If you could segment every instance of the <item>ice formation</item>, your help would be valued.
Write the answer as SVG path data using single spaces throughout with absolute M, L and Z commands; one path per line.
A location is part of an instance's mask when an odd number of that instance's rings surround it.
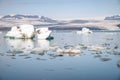
M 26 39 L 31 38 L 35 37 L 34 36 L 34 27 L 32 25 L 24 24 L 25 25 L 21 25 L 12 27 L 10 31 L 8 31 L 8 34 L 7 32 L 6 37 L 17 38 L 28 38 Z
M 49 37 L 51 32 L 52 31 L 48 30 L 49 29 L 45 27 L 43 28 L 39 28 L 35 30 L 33 25 L 25 24 L 23 25 L 21 25 L 12 27 L 10 31 L 8 31 L 8 34 L 7 32 L 6 37 L 14 38 L 18 38 L 29 39 L 34 38 L 36 35 L 37 39 L 45 39 Z
M 48 30 L 48 28 L 39 28 L 35 31 L 37 31 L 37 38 L 40 39 L 45 39 L 50 36 L 51 32 L 52 31 Z
M 89 34 L 93 32 L 89 29 L 87 28 L 86 28 L 82 28 L 82 31 L 77 31 L 77 34 L 87 34 L 85 33 Z

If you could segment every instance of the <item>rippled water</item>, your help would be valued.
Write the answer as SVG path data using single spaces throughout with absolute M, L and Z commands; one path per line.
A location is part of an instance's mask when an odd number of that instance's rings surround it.
M 92 34 L 76 34 L 76 31 L 53 31 L 52 36 L 54 36 L 54 40 L 49 41 L 45 40 L 25 40 L 15 39 L 17 40 L 3 38 L 6 32 L 4 32 L 0 33 L 0 80 L 120 80 L 120 67 L 117 65 L 120 60 L 120 32 L 95 32 Z M 74 53 L 68 52 L 70 53 L 61 52 L 61 53 L 56 50 L 59 48 L 63 50 L 64 50 L 71 47 L 74 49 L 74 48 L 79 47 L 80 53 Z M 101 48 L 96 50 L 92 49 L 97 47 Z M 35 52 L 33 51 L 36 50 Z

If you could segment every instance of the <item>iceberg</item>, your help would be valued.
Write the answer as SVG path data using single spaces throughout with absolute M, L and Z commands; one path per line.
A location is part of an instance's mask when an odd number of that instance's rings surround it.
M 26 24 L 24 25 L 20 25 L 19 27 L 22 34 L 23 38 L 33 38 L 34 36 L 34 27 L 35 26 Z
M 86 28 L 82 28 L 82 30 L 80 31 L 76 31 L 77 34 L 89 34 L 93 33 L 90 29 Z
M 33 25 L 25 24 L 23 25 L 15 26 L 11 28 L 11 30 L 7 32 L 6 37 L 13 38 L 20 38 L 27 39 L 35 37 L 34 36 L 34 29 Z
M 46 38 L 51 39 L 54 37 L 50 37 L 50 35 L 52 31 L 51 31 L 47 29 L 49 28 L 45 27 L 35 29 L 33 25 L 25 24 L 23 25 L 15 26 L 11 28 L 11 30 L 7 32 L 6 37 L 10 38 L 19 39 L 34 39 L 32 38 L 36 37 L 36 39 L 48 39 Z
M 37 34 L 37 38 L 40 39 L 48 39 L 46 38 L 50 37 L 50 35 L 52 31 L 48 30 L 48 28 L 40 28 L 36 29 Z
M 6 37 L 13 38 L 22 38 L 22 33 L 19 31 L 18 27 L 14 26 L 15 27 L 12 27 L 10 31 L 7 32 Z

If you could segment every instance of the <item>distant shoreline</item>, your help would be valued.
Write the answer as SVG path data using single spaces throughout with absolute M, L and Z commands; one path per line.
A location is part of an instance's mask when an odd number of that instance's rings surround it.
M 49 27 L 49 30 L 82 30 L 82 27 Z M 120 30 L 110 30 L 97 28 L 91 27 L 85 27 L 88 28 L 93 31 L 96 32 L 120 32 Z M 0 31 L 7 31 L 11 29 L 11 27 L 0 27 Z
M 9 30 L 12 28 L 10 27 L 0 27 L 0 31 L 4 31 Z
M 81 29 L 85 27 L 71 27 L 66 26 L 68 27 L 62 27 L 58 26 L 56 27 L 49 27 L 50 30 L 83 30 Z M 95 27 L 87 27 L 85 28 L 89 28 L 91 30 L 104 30 L 106 29 L 102 29 Z

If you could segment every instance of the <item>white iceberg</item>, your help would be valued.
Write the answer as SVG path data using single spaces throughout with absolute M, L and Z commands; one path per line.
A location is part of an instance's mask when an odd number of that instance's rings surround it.
M 90 29 L 86 28 L 82 28 L 82 30 L 80 31 L 76 31 L 77 34 L 89 34 L 93 33 Z
M 58 54 L 62 54 L 60 53 L 66 54 L 70 56 L 79 56 L 81 52 L 80 49 L 74 48 L 63 49 L 65 48 L 61 49 L 63 48 L 57 48 L 56 51 Z
M 40 28 L 36 29 L 37 34 L 37 38 L 40 39 L 45 39 L 49 37 L 52 31 L 48 30 L 48 28 Z
M 35 26 L 26 24 L 24 25 L 20 25 L 19 27 L 23 36 L 23 38 L 33 38 L 34 36 L 34 27 Z
M 6 37 L 10 37 L 17 38 L 22 38 L 22 34 L 16 26 L 14 26 L 14 28 L 13 26 L 9 32 L 8 30 L 8 34 L 7 32 Z
M 52 31 L 48 30 L 48 28 L 44 27 L 45 28 L 41 28 L 35 29 L 33 25 L 25 24 L 23 25 L 21 25 L 12 27 L 10 31 L 8 31 L 8 34 L 7 32 L 6 37 L 13 38 L 17 38 L 30 39 L 34 38 L 36 36 L 37 39 L 45 39 L 49 38 Z
M 34 36 L 34 29 L 33 25 L 23 24 L 25 25 L 16 26 L 12 27 L 10 31 L 8 31 L 8 34 L 7 32 L 6 37 L 17 38 L 28 38 L 26 39 L 31 38 L 35 37 Z

